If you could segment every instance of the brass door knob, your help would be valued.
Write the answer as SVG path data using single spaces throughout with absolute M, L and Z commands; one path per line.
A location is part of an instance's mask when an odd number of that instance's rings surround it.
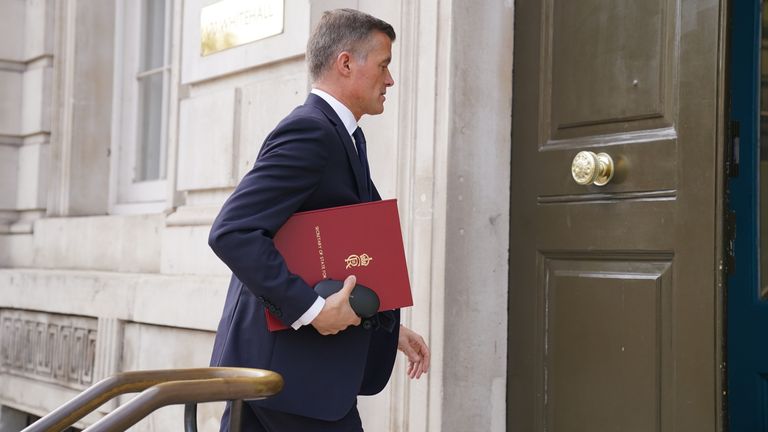
M 586 185 L 593 184 L 598 186 L 602 186 L 606 184 L 612 179 L 614 172 L 614 164 L 612 158 L 606 153 L 600 153 L 596 154 L 590 151 L 580 151 L 574 158 L 572 162 L 571 171 L 572 176 L 575 182 L 580 185 Z

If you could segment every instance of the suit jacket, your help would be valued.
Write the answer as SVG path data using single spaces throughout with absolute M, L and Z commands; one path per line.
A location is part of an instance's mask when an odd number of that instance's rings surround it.
M 300 277 L 291 273 L 273 243 L 273 237 L 288 218 L 296 212 L 360 203 L 381 198 L 371 183 L 372 197 L 367 190 L 365 173 L 348 132 L 332 108 L 320 97 L 310 93 L 304 105 L 298 107 L 269 134 L 253 167 L 226 202 L 210 230 L 209 245 L 233 272 L 213 350 L 211 365 L 249 367 L 273 370 L 283 375 L 285 383 L 282 392 L 273 397 L 252 403 L 270 409 L 326 420 L 336 420 L 344 416 L 355 403 L 358 394 L 376 394 L 384 388 L 392 371 L 397 347 L 399 314 L 396 310 L 394 331 L 379 328 L 368 331 L 357 325 L 330 337 L 321 335 L 311 325 L 275 332 L 268 331 L 264 314 L 265 306 L 288 325 L 296 321 L 316 301 L 317 295 Z

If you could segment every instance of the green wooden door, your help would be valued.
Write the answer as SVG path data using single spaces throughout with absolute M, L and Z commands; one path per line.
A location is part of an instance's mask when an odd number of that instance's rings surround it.
M 519 0 L 516 4 L 512 160 L 509 312 L 508 429 L 514 431 L 674 431 L 715 432 L 721 422 L 722 342 L 721 258 L 723 79 L 723 6 L 719 0 Z M 606 186 L 578 185 L 571 176 L 573 156 L 584 150 L 610 154 L 615 164 L 615 175 Z

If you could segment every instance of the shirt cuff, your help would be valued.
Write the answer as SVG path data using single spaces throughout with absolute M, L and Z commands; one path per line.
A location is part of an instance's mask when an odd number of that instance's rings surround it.
M 325 299 L 319 296 L 318 296 L 316 300 L 312 306 L 300 317 L 290 326 L 296 330 L 302 326 L 310 324 L 319 314 L 323 308 L 325 303 Z

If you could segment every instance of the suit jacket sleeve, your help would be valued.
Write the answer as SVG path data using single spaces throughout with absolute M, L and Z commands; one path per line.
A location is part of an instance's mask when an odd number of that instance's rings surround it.
M 298 319 L 317 299 L 317 294 L 297 275 L 290 273 L 283 258 L 274 246 L 273 237 L 286 220 L 297 211 L 322 181 L 328 161 L 328 146 L 339 140 L 333 128 L 321 118 L 302 117 L 284 121 L 272 132 L 265 142 L 254 166 L 245 176 L 225 204 L 213 224 L 209 238 L 209 245 L 235 275 L 251 292 L 277 307 L 281 320 L 289 325 Z

